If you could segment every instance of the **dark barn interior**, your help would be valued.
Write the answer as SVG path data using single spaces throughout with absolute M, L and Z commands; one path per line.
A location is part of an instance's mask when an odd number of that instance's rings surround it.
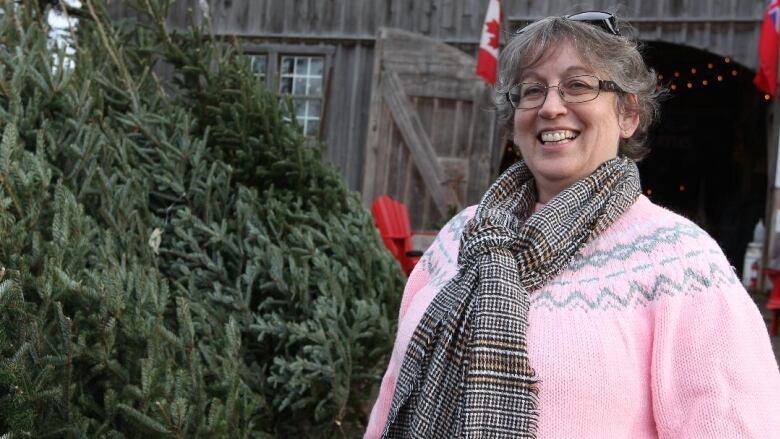
M 662 104 L 660 121 L 653 127 L 648 143 L 652 152 L 639 164 L 644 192 L 654 202 L 684 215 L 709 232 L 721 246 L 733 266 L 741 271 L 744 252 L 752 237 L 755 225 L 764 215 L 767 185 L 767 118 L 769 103 L 752 83 L 754 72 L 739 65 L 729 58 L 681 45 L 653 42 L 645 45 L 645 59 L 659 76 L 659 82 L 669 90 L 669 96 Z

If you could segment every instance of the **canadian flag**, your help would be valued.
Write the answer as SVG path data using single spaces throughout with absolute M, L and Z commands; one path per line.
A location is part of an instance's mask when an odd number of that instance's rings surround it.
M 484 79 L 489 83 L 494 85 L 496 81 L 499 49 L 499 33 L 502 20 L 502 14 L 499 0 L 489 0 L 489 3 L 484 23 L 477 59 L 476 74 Z
M 776 94 L 777 79 L 778 47 L 780 44 L 780 3 L 776 0 L 768 1 L 760 33 L 759 46 L 759 66 L 754 81 L 755 85 L 761 90 L 774 98 Z

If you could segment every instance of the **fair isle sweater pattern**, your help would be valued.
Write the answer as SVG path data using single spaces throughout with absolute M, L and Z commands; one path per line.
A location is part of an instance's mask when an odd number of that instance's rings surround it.
M 662 296 L 691 295 L 704 290 L 714 283 L 734 288 L 738 283 L 733 267 L 724 267 L 720 264 L 712 263 L 703 266 L 697 263 L 701 260 L 722 257 L 722 252 L 715 248 L 689 251 L 679 256 L 666 257 L 656 262 L 642 262 L 631 267 L 608 271 L 603 275 L 584 277 L 575 281 L 561 280 L 561 276 L 550 281 L 546 286 L 531 295 L 531 308 L 596 310 L 619 309 L 635 306 L 645 306 Z M 571 261 L 567 271 L 575 272 L 587 267 L 602 271 L 612 263 L 631 259 L 637 253 L 652 255 L 659 245 L 672 245 L 684 238 L 699 242 L 711 239 L 701 228 L 679 216 L 677 222 L 667 227 L 660 227 L 647 234 L 639 236 L 630 243 L 618 244 L 608 249 L 594 251 L 588 254 L 579 253 Z M 429 275 L 428 284 L 437 290 L 445 285 L 455 274 L 452 268 L 457 264 L 457 253 L 452 253 L 452 243 L 459 243 L 465 225 L 473 216 L 474 208 L 470 207 L 460 212 L 448 222 L 432 245 L 437 257 L 432 259 L 430 250 L 419 262 Z M 657 275 L 653 283 L 649 285 L 645 282 L 630 281 L 617 288 L 613 286 L 599 288 L 598 293 L 594 295 L 592 289 L 598 285 L 614 285 L 617 278 L 630 278 L 635 274 L 645 271 L 663 273 L 668 266 L 685 265 L 682 282 L 661 274 Z M 555 297 L 551 289 L 560 290 L 562 286 L 569 294 L 562 298 Z M 689 267 L 698 265 L 699 272 Z
M 705 291 L 713 284 L 736 286 L 737 282 L 734 276 L 715 264 L 710 264 L 709 273 L 699 273 L 691 269 L 683 270 L 684 277 L 682 282 L 677 282 L 666 276 L 662 275 L 657 276 L 653 285 L 649 287 L 643 287 L 639 282 L 630 282 L 628 288 L 624 294 L 620 294 L 611 288 L 601 288 L 598 294 L 593 296 L 575 288 L 570 290 L 567 297 L 562 300 L 556 299 L 549 290 L 543 289 L 532 297 L 531 308 L 544 308 L 551 310 L 558 308 L 569 309 L 578 309 L 586 311 L 612 309 L 616 310 L 633 306 L 646 306 L 662 296 L 691 295 Z M 598 278 L 580 281 L 584 283 L 599 282 Z

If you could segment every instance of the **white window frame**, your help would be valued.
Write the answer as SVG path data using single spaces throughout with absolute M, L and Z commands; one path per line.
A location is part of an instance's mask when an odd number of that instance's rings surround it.
M 323 61 L 322 74 L 322 91 L 321 96 L 308 98 L 302 95 L 298 96 L 286 95 L 294 99 L 322 100 L 319 115 L 319 127 L 316 136 L 310 137 L 320 139 L 324 137 L 324 125 L 326 109 L 328 105 L 328 86 L 332 69 L 335 46 L 323 45 L 308 45 L 267 43 L 269 44 L 244 44 L 245 53 L 249 55 L 267 55 L 265 82 L 269 88 L 280 94 L 281 86 L 281 66 L 282 58 L 287 56 L 298 57 L 321 57 Z M 301 123 L 304 134 L 307 127 L 305 123 Z

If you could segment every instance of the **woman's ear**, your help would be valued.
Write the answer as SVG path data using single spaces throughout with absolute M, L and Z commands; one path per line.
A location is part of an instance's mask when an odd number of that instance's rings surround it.
M 637 107 L 637 96 L 634 94 L 630 94 L 626 96 L 627 101 L 625 106 L 624 104 L 623 112 L 618 116 L 618 122 L 620 129 L 620 134 L 621 138 L 628 139 L 634 134 L 639 124 L 639 114 L 632 109 Z

